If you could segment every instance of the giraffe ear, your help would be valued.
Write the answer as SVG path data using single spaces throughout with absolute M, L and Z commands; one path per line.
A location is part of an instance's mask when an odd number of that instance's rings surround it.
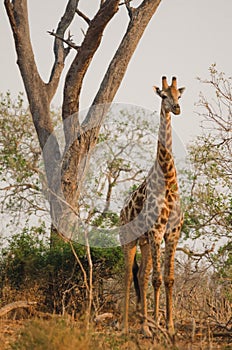
M 185 90 L 185 87 L 180 88 L 178 89 L 181 95 L 182 95 Z
M 153 86 L 154 92 L 160 96 L 161 98 L 161 91 L 157 86 Z

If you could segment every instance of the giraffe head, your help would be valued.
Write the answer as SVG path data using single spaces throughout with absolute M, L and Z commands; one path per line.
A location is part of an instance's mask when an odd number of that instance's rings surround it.
M 172 84 L 169 86 L 167 82 L 167 79 L 164 75 L 162 78 L 162 90 L 155 86 L 153 86 L 154 90 L 162 99 L 162 104 L 164 108 L 167 113 L 171 112 L 176 115 L 179 115 L 181 111 L 180 108 L 178 101 L 185 89 L 184 87 L 178 89 L 177 86 L 177 81 L 176 77 L 172 77 Z

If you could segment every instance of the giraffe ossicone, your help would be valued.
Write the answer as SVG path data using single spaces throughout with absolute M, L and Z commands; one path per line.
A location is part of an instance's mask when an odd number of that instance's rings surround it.
M 154 291 L 154 319 L 158 323 L 160 287 L 162 282 L 161 265 L 161 243 L 164 238 L 165 242 L 164 273 L 164 280 L 166 295 L 166 325 L 170 335 L 174 336 L 174 328 L 172 308 L 172 296 L 174 280 L 174 261 L 175 253 L 183 221 L 183 216 L 181 211 L 176 170 L 172 150 L 172 138 L 171 113 L 175 115 L 179 115 L 181 111 L 179 103 L 179 99 L 186 88 L 177 88 L 177 79 L 173 76 L 171 85 L 168 85 L 167 79 L 164 75 L 162 78 L 162 89 L 154 86 L 154 90 L 161 98 L 160 122 L 158 135 L 157 152 L 154 162 L 145 180 L 141 184 L 133 193 L 121 211 L 121 226 L 120 237 L 125 259 L 125 292 L 123 316 L 123 330 L 128 333 L 128 318 L 130 289 L 133 278 L 137 296 L 137 302 L 141 302 L 141 309 L 143 317 L 142 331 L 147 336 L 151 336 L 147 320 L 147 304 L 146 295 L 150 273 L 153 269 L 152 278 L 152 283 Z M 137 265 L 136 256 L 137 245 L 140 245 L 141 257 L 140 267 Z

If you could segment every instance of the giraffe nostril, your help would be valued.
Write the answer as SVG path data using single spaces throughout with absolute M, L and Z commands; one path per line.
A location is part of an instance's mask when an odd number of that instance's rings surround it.
M 180 109 L 180 105 L 179 104 L 175 104 L 174 107 L 174 109 Z

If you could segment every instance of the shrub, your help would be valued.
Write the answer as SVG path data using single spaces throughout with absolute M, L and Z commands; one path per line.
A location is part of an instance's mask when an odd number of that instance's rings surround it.
M 87 293 L 82 271 L 72 251 L 70 244 L 60 239 L 56 239 L 51 246 L 45 235 L 45 228 L 24 228 L 21 233 L 13 236 L 9 239 L 8 246 L 3 249 L 0 259 L 0 270 L 1 274 L 0 281 L 0 294 L 3 304 L 14 301 L 17 293 L 17 299 L 22 297 L 32 300 L 36 300 L 43 311 L 50 312 L 54 312 L 58 314 L 74 314 L 85 311 L 85 305 L 87 298 Z M 94 297 L 97 301 L 97 305 L 103 301 L 103 281 L 114 277 L 121 269 L 123 258 L 121 247 L 109 249 L 95 248 L 91 250 L 93 270 Z M 73 246 L 88 277 L 89 269 L 88 260 L 86 254 L 86 250 L 84 246 L 74 243 Z

